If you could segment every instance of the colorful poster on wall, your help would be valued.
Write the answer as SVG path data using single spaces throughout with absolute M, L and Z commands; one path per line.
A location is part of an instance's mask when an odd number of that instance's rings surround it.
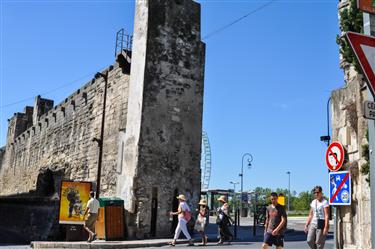
M 59 223 L 62 224 L 84 224 L 84 217 L 83 217 L 87 202 L 90 199 L 89 194 L 92 186 L 91 182 L 82 182 L 66 181 L 62 181 L 61 186 L 60 200 L 60 204 Z

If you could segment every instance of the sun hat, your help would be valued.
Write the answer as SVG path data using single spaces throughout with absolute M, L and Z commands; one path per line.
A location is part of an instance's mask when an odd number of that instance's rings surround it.
M 216 200 L 226 203 L 227 201 L 226 200 L 226 196 L 221 196 Z
M 207 201 L 205 199 L 201 199 L 199 203 L 198 204 L 198 205 L 202 205 L 206 206 L 207 205 Z
M 180 195 L 176 197 L 177 199 L 181 200 L 186 201 L 186 199 L 185 195 L 180 194 Z

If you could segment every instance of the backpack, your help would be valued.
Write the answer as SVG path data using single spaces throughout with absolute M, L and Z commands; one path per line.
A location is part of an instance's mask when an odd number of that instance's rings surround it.
M 184 218 L 188 223 L 191 219 L 191 212 L 187 210 L 185 211 L 184 212 Z

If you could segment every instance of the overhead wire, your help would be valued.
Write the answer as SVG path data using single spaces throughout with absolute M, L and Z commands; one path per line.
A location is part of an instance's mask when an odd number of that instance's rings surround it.
M 237 19 L 228 24 L 209 33 L 205 36 L 204 35 L 203 40 L 206 39 L 207 39 L 221 32 L 246 18 L 251 15 L 254 14 L 270 5 L 277 1 L 278 0 L 272 0 L 268 2 L 251 11 Z
M 272 0 L 268 2 L 251 11 L 237 19 L 226 25 L 211 32 L 205 36 L 204 35 L 203 39 L 207 39 L 227 29 L 246 18 L 253 14 L 254 14 L 270 5 L 278 0 Z M 45 95 L 54 92 L 63 88 L 71 85 L 82 79 L 94 74 L 95 73 L 100 70 L 98 70 L 94 72 L 80 77 L 78 79 L 74 80 L 67 84 L 62 85 L 58 87 L 45 92 L 39 95 Z M 0 109 L 3 109 L 7 107 L 22 103 L 31 100 L 35 98 L 35 96 L 31 97 L 30 97 L 22 99 L 18 101 L 7 104 L 0 106 Z
M 104 67 L 100 69 L 90 73 L 84 75 L 66 84 L 61 85 L 55 88 L 42 93 L 39 95 L 44 95 L 49 94 L 56 91 L 71 85 L 75 84 L 75 83 L 92 75 L 95 75 L 96 72 L 101 71 L 106 67 Z M 14 102 L 0 106 L 0 109 L 4 109 L 4 108 L 18 104 L 31 100 L 35 98 L 35 96 L 31 97 L 28 97 L 15 102 Z

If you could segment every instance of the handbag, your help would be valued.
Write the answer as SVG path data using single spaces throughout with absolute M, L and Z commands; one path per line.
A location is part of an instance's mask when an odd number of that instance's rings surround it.
M 315 212 L 317 220 L 317 229 L 319 229 L 323 230 L 325 226 L 325 219 L 319 219 L 318 211 L 317 206 L 317 199 L 315 202 Z
M 324 229 L 325 225 L 325 220 L 323 219 L 318 219 L 317 222 L 317 229 Z
M 222 221 L 222 218 L 221 220 L 220 215 L 218 215 L 216 219 L 216 223 L 217 225 L 221 225 Z

